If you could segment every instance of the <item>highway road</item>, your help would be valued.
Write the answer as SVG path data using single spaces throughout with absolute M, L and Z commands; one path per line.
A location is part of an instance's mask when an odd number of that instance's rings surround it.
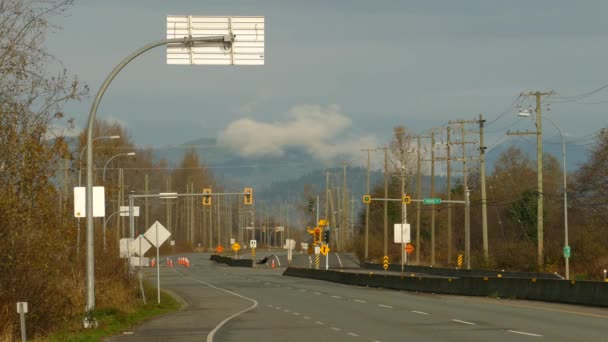
M 414 341 L 566 341 L 581 340 L 608 341 L 608 309 L 515 300 L 424 294 L 351 286 L 315 280 L 282 276 L 283 269 L 230 267 L 209 261 L 209 254 L 190 254 L 191 267 L 161 268 L 161 286 L 170 289 L 187 303 L 187 307 L 181 311 L 151 320 L 108 341 L 305 341 Z M 267 253 L 258 253 L 259 258 Z

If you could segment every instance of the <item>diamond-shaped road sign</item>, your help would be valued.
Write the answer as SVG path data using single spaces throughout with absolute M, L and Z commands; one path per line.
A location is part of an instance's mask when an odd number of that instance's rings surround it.
M 321 254 L 325 256 L 329 253 L 330 249 L 327 245 L 322 245 L 320 249 Z
M 142 234 L 135 239 L 131 242 L 131 251 L 140 256 L 143 256 L 152 246 L 143 236 Z
M 157 220 L 146 232 L 144 235 L 146 239 L 148 239 L 155 247 L 159 248 L 172 234 L 162 225 Z M 157 230 L 158 232 L 158 242 L 157 239 Z

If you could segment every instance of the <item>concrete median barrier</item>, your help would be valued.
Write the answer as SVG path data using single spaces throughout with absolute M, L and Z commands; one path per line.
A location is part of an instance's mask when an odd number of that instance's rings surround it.
M 389 275 L 370 273 L 361 273 L 288 267 L 282 275 L 329 281 L 350 285 L 376 287 L 398 290 L 457 295 L 495 297 L 544 301 L 593 306 L 608 307 L 608 282 L 580 281 L 556 280 L 555 279 L 478 277 L 446 277 L 442 278 L 410 276 Z
M 450 268 L 410 265 L 405 265 L 405 272 L 412 273 L 420 273 L 439 276 L 450 277 L 472 276 L 473 277 L 490 277 L 505 278 L 550 279 L 559 280 L 564 279 L 557 274 L 553 273 L 531 272 L 516 272 L 496 270 L 470 269 L 472 270 Z M 383 264 L 367 263 L 361 264 L 362 268 L 374 270 L 383 270 Z M 401 272 L 401 264 L 391 264 L 388 270 L 392 271 Z
M 251 259 L 234 259 L 230 257 L 220 256 L 221 255 L 212 254 L 209 260 L 214 261 L 218 263 L 221 263 L 226 264 L 232 267 L 247 267 L 251 268 L 253 265 L 253 260 Z

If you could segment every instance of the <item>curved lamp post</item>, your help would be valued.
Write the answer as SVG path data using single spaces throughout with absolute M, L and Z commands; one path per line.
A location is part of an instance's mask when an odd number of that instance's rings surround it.
M 114 159 L 121 156 L 134 156 L 137 154 L 134 152 L 129 152 L 127 153 L 123 153 L 112 156 L 105 164 L 103 170 L 103 176 L 102 178 L 104 186 L 105 184 L 105 171 L 108 164 Z

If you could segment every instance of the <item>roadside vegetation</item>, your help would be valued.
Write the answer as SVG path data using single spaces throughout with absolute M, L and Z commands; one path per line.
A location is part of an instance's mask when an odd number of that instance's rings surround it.
M 488 268 L 518 271 L 537 271 L 537 222 L 536 161 L 530 158 L 519 148 L 511 147 L 500 154 L 492 170 L 487 170 L 487 211 L 488 215 L 489 263 L 484 263 L 482 247 L 480 181 L 478 169 L 473 169 L 469 176 L 469 187 L 471 191 L 471 237 L 472 267 L 477 268 Z M 605 178 L 608 167 L 608 128 L 600 132 L 591 146 L 589 160 L 568 175 L 569 219 L 569 237 L 572 254 L 570 261 L 571 277 L 578 279 L 600 279 L 608 265 L 608 185 Z M 564 237 L 562 179 L 562 165 L 553 155 L 543 155 L 544 181 L 544 234 L 545 254 L 543 271 L 563 273 L 564 266 L 563 251 Z M 391 147 L 389 161 L 389 198 L 399 198 L 401 191 L 400 165 L 405 165 L 405 193 L 416 195 L 416 152 L 414 134 L 403 127 L 397 127 Z M 457 254 L 462 254 L 464 250 L 464 209 L 462 205 L 452 205 L 452 257 L 448 264 L 447 208 L 445 204 L 436 206 L 436 266 L 456 267 Z M 378 201 L 370 204 L 370 235 L 369 248 L 371 260 L 378 263 L 382 262 L 384 215 L 383 203 Z M 421 264 L 430 265 L 431 219 L 431 206 L 422 206 L 420 224 L 420 243 L 414 247 L 420 249 Z M 393 243 L 393 224 L 401 221 L 401 203 L 391 201 L 388 206 L 389 242 L 389 256 L 393 263 L 400 261 L 400 245 Z M 451 191 L 452 199 L 465 200 L 461 174 L 454 173 L 452 187 L 448 189 L 437 187 L 434 197 L 447 198 L 447 191 Z M 357 222 L 359 237 L 356 241 L 356 252 L 362 259 L 364 255 L 365 210 L 359 213 Z M 408 206 L 408 221 L 411 225 L 412 241 L 415 245 L 416 203 Z M 372 197 L 384 197 L 384 186 L 383 182 L 372 188 Z M 436 162 L 437 174 L 445 174 L 445 162 Z M 429 184 L 422 184 L 423 197 L 429 197 Z M 423 171 L 428 172 L 428 162 L 424 162 Z M 410 263 L 416 259 L 414 252 L 410 257 Z M 457 168 L 462 166 L 455 162 Z

